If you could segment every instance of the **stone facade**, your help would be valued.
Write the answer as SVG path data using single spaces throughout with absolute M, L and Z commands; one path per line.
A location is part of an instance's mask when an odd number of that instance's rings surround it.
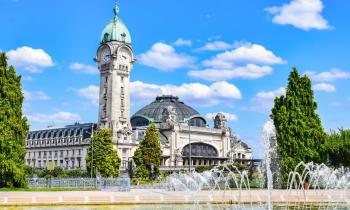
M 49 162 L 51 162 L 58 166 L 68 169 L 86 169 L 85 159 L 90 143 L 93 130 L 96 129 L 96 124 L 90 123 L 85 124 L 79 124 L 58 128 L 50 128 L 39 130 L 32 130 L 27 135 L 26 145 L 27 153 L 25 158 L 26 164 L 38 168 L 46 168 Z
M 98 48 L 96 59 L 100 73 L 100 88 L 99 107 L 98 128 L 107 128 L 111 130 L 112 136 L 112 141 L 122 158 L 123 163 L 122 166 L 124 166 L 129 157 L 133 155 L 136 145 L 132 140 L 132 129 L 130 123 L 130 75 L 133 65 L 134 59 L 131 45 L 126 43 L 116 41 L 112 41 L 103 44 Z
M 227 122 L 226 118 L 222 113 L 218 113 L 214 120 L 214 127 L 212 128 L 208 127 L 205 122 L 205 126 L 198 125 L 191 123 L 191 119 L 198 118 L 198 114 L 188 118 L 187 122 L 177 120 L 176 109 L 172 106 L 164 105 L 164 110 L 161 117 L 152 116 L 156 118 L 163 120 L 160 122 L 153 121 L 157 125 L 160 136 L 160 140 L 163 153 L 163 159 L 161 164 L 163 168 L 172 167 L 208 165 L 216 165 L 225 161 L 237 162 L 244 163 L 252 158 L 251 149 L 244 143 L 236 138 L 229 127 L 227 127 Z M 136 143 L 142 140 L 146 132 L 147 126 L 133 126 L 133 138 Z M 139 118 L 141 117 L 138 115 L 134 115 L 132 119 Z M 165 98 L 171 98 L 171 96 L 165 96 Z M 158 111 L 152 111 L 155 113 Z

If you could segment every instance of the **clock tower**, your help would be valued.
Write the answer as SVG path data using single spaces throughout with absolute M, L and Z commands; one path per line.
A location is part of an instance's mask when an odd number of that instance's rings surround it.
M 100 74 L 99 112 L 98 123 L 99 128 L 109 128 L 111 131 L 113 143 L 118 150 L 119 155 L 122 157 L 124 164 L 133 154 L 134 147 L 132 144 L 132 130 L 130 122 L 130 76 L 135 60 L 131 44 L 131 38 L 127 28 L 119 17 L 119 8 L 116 2 L 114 10 L 114 17 L 105 27 L 101 35 L 100 43 L 95 60 L 96 60 Z

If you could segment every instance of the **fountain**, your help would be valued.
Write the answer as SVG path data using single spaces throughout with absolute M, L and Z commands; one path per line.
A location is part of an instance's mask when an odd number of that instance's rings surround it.
M 264 151 L 263 168 L 267 178 L 268 200 L 267 199 L 268 208 L 269 210 L 273 209 L 271 199 L 272 195 L 272 191 L 274 187 L 274 185 L 278 185 L 280 172 L 277 160 L 278 156 L 277 151 L 277 143 L 276 130 L 272 119 L 270 119 L 264 124 L 262 132 L 262 142 L 264 147 Z
M 167 177 L 166 186 L 169 191 L 183 191 L 190 192 L 195 203 L 198 203 L 198 195 L 203 192 L 213 195 L 223 191 L 222 196 L 224 201 L 224 197 L 228 195 L 232 196 L 231 200 L 238 204 L 238 209 L 243 209 L 242 203 L 248 204 L 248 209 L 258 209 L 253 203 L 258 203 L 260 208 L 271 210 L 273 209 L 273 204 L 277 202 L 284 203 L 277 209 L 350 209 L 350 170 L 345 168 L 334 169 L 323 164 L 305 163 L 301 162 L 296 166 L 294 171 L 290 172 L 288 182 L 288 188 L 280 191 L 279 182 L 280 173 L 278 165 L 277 144 L 276 132 L 272 119 L 265 123 L 262 133 L 262 140 L 264 147 L 264 155 L 263 170 L 260 175 L 261 177 L 265 176 L 267 180 L 266 188 L 262 187 L 260 191 L 252 191 L 248 174 L 246 170 L 241 171 L 231 163 L 227 163 L 214 167 L 212 170 L 201 173 L 192 172 L 186 173 L 175 173 Z M 237 208 L 237 205 L 227 208 L 230 209 Z M 265 195 L 261 200 L 261 192 Z M 261 207 L 264 202 L 266 207 Z M 278 187 L 274 191 L 274 186 Z

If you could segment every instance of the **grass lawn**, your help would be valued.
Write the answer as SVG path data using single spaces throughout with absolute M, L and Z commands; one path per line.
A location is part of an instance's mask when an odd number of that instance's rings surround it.
M 20 192 L 23 191 L 31 191 L 35 192 L 50 191 L 98 191 L 97 189 L 91 188 L 0 188 L 0 192 L 5 192 L 16 191 Z

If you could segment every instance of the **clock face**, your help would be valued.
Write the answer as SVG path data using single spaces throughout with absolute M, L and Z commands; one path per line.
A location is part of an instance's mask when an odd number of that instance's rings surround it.
M 131 60 L 130 61 L 130 56 L 128 50 L 127 50 L 123 48 L 119 50 L 118 55 L 118 61 L 119 59 L 120 63 L 125 64 L 129 64 Z
M 108 63 L 109 62 L 111 58 L 111 54 L 109 49 L 107 48 L 103 50 L 102 54 L 102 58 L 105 63 Z

